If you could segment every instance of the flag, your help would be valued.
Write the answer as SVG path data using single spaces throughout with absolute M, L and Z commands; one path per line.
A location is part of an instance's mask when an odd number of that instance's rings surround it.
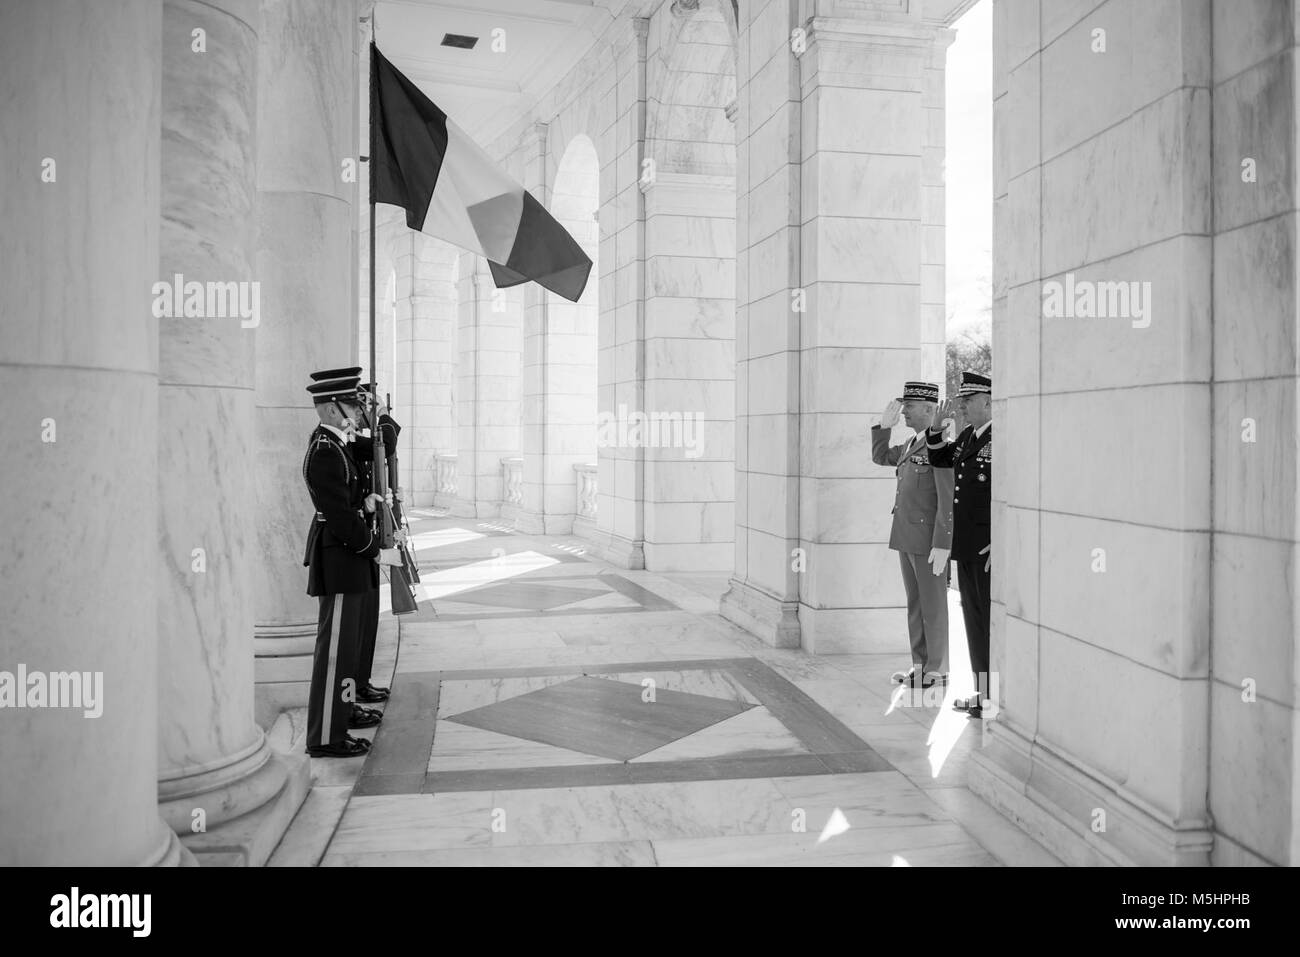
M 389 203 L 406 209 L 408 227 L 483 256 L 488 262 L 497 287 L 509 287 L 531 280 L 575 303 L 584 291 L 592 263 L 575 240 L 530 193 L 502 171 L 476 143 L 371 44 L 371 203 Z

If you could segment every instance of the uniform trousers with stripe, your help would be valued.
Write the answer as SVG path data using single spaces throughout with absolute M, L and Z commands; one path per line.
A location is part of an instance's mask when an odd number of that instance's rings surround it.
M 374 659 L 380 613 L 380 589 L 376 587 L 366 592 L 366 603 L 359 649 L 357 670 L 358 690 L 371 683 L 371 673 Z
M 907 602 L 908 624 L 913 666 L 922 673 L 948 673 L 948 628 L 947 573 L 936 576 L 926 555 L 917 555 L 899 551 L 899 556 Z
M 307 746 L 312 747 L 342 742 L 347 735 L 349 719 L 357 688 L 357 662 L 369 592 L 357 592 L 319 596 L 318 628 L 309 697 Z
M 958 582 L 971 664 L 975 682 L 975 687 L 984 699 L 990 696 L 990 632 L 991 610 L 990 572 L 985 570 L 987 556 L 981 555 L 974 561 L 958 561 Z

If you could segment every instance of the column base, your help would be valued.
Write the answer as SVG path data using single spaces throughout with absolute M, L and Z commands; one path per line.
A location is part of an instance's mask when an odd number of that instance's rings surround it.
M 159 828 L 161 833 L 159 847 L 149 860 L 145 861 L 143 866 L 160 867 L 197 867 L 199 863 L 193 854 L 181 842 L 176 833 L 160 821 Z
M 646 568 L 645 561 L 644 542 L 631 540 L 599 528 L 597 524 L 589 519 L 579 518 L 574 523 L 572 534 L 589 544 L 589 553 L 596 557 L 618 567 L 630 570 L 640 570 Z
M 269 728 L 280 713 L 289 708 L 306 706 L 308 698 L 316 637 L 316 622 L 304 624 L 258 629 L 254 640 L 255 712 L 254 717 L 257 724 L 264 729 Z
M 214 789 L 161 803 L 160 810 L 164 818 L 180 836 L 182 844 L 201 866 L 263 866 L 276 848 L 311 788 L 310 762 L 306 755 L 285 755 L 272 750 L 263 738 L 262 749 L 266 751 L 266 760 L 247 776 Z M 228 808 L 234 816 L 223 815 L 213 827 L 211 812 L 207 829 L 201 833 L 190 833 L 190 808 L 200 805 L 208 810 Z
M 1206 821 L 1176 823 L 1121 795 L 1118 787 L 1023 732 L 1005 714 L 988 725 L 987 745 L 972 754 L 967 778 L 969 788 L 1068 865 L 1077 866 L 1208 866 L 1214 837 Z M 1092 831 L 1097 809 L 1105 811 L 1105 831 Z
M 800 625 L 797 602 L 780 600 L 735 578 L 730 581 L 728 590 L 720 601 L 720 615 L 776 648 L 800 648 Z
M 910 646 L 906 608 L 816 608 L 800 602 L 797 615 L 801 626 L 802 648 L 812 654 L 897 654 L 903 658 L 910 657 Z
M 662 543 L 646 542 L 644 546 L 646 568 L 658 572 L 731 572 L 734 568 L 735 547 L 733 541 L 719 542 L 686 542 Z
M 571 514 L 558 515 L 554 514 L 545 515 L 527 510 L 521 509 L 516 513 L 514 520 L 515 529 L 522 534 L 533 535 L 566 535 L 573 534 L 573 529 L 575 516 Z
M 479 501 L 456 499 L 449 505 L 450 513 L 453 517 L 470 518 L 497 518 L 501 512 L 501 503 L 497 502 Z

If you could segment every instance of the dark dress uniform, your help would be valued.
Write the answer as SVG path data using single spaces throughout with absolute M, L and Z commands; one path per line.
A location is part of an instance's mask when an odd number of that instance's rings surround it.
M 989 556 L 980 552 L 990 545 L 992 470 L 992 423 L 988 422 L 978 436 L 973 426 L 967 426 L 953 443 L 947 443 L 942 436 L 942 431 L 930 430 L 927 437 L 929 461 L 937 467 L 951 467 L 954 471 L 954 491 L 952 501 L 953 535 L 951 557 L 958 564 L 958 582 L 976 691 L 982 698 L 989 695 L 991 590 L 989 572 L 985 570 Z M 980 388 L 968 390 L 964 381 L 963 394 L 987 390 Z
M 373 687 L 371 679 L 380 611 L 380 591 L 378 582 L 367 598 L 359 650 L 357 671 L 360 694 L 359 700 L 368 701 L 383 700 L 386 696 L 386 689 Z M 362 473 L 363 488 L 368 492 L 374 488 L 373 480 L 374 451 L 372 438 L 365 436 L 357 436 L 352 443 L 355 447 L 354 453 Z M 395 456 L 400 426 L 388 414 L 380 416 L 379 424 L 385 446 L 386 464 Z
M 304 563 L 309 568 L 307 592 L 319 600 L 318 628 L 308 709 L 307 748 L 345 744 L 354 695 L 346 692 L 348 681 L 354 693 L 358 683 L 358 651 L 362 634 L 367 595 L 378 590 L 379 570 L 375 559 L 381 547 L 367 519 L 363 504 L 367 493 L 359 466 L 348 445 L 322 425 L 312 433 L 303 462 L 303 476 L 316 511 L 308 532 Z M 319 397 L 318 389 L 324 382 L 310 388 Z M 350 385 L 355 400 L 356 379 Z

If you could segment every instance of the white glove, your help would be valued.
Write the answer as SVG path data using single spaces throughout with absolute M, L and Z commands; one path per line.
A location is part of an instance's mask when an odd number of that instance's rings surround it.
M 381 548 L 379 553 L 375 559 L 381 565 L 397 566 L 402 564 L 400 553 L 397 548 Z
M 933 573 L 936 577 L 941 576 L 945 571 L 949 558 L 950 550 L 945 548 L 932 548 L 928 560 L 932 567 Z
M 984 571 L 990 571 L 991 561 L 991 553 L 986 560 Z M 979 554 L 990 554 L 991 544 L 984 547 Z

